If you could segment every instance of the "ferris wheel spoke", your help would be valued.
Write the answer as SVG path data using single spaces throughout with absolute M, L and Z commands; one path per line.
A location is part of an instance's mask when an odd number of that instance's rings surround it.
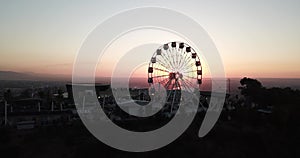
M 176 71 L 177 69 L 177 54 L 176 50 L 174 54 L 174 50 L 176 49 L 172 48 L 172 54 L 174 55 L 174 59 L 173 57 L 174 61 L 173 62 L 175 66 Z
M 162 75 L 158 76 L 151 77 L 153 78 L 160 78 L 158 77 L 162 78 L 170 75 Z
M 163 64 L 162 64 L 158 62 L 156 67 L 156 65 L 154 65 L 154 68 L 157 68 L 161 70 L 169 72 L 171 70 Z
M 178 71 L 179 65 L 178 66 L 179 60 L 178 62 L 179 58 L 179 51 L 176 49 L 178 48 L 174 48 L 175 52 L 175 63 L 177 71 Z
M 185 80 L 187 84 L 189 84 L 192 88 L 193 86 L 194 88 L 195 84 L 188 80 Z
M 191 68 L 195 66 L 195 63 L 190 62 L 185 64 L 184 64 L 182 68 L 181 67 L 181 71 L 184 67 L 190 67 Z
M 168 53 L 170 57 L 171 58 L 168 58 L 173 60 L 171 61 L 170 62 L 172 66 L 174 70 L 175 68 L 175 67 L 173 63 L 174 63 L 174 54 L 169 50 L 171 49 L 168 49 Z M 173 61 L 173 62 L 172 63 L 172 61 Z
M 178 68 L 180 68 L 181 62 L 183 57 L 182 54 L 182 50 L 181 48 L 179 55 L 180 56 L 179 59 L 178 64 Z
M 169 79 L 170 78 L 167 78 L 163 79 L 164 80 L 157 82 L 160 84 L 165 84 L 165 81 L 166 83 Z
M 193 72 L 197 72 L 197 70 L 193 70 L 191 71 L 181 72 L 184 73 L 188 73 Z
M 183 81 L 181 82 L 183 86 L 184 86 L 186 90 L 190 90 L 191 93 L 192 91 L 189 87 L 185 82 L 185 80 L 181 79 Z
M 184 83 L 188 88 L 190 92 L 193 92 L 193 86 L 188 83 L 189 82 L 184 81 Z
M 185 59 L 185 61 L 181 68 L 182 71 L 190 71 L 185 69 L 186 68 L 191 68 L 191 69 L 195 68 L 195 63 L 193 59 Z
M 189 67 L 190 65 L 191 67 L 196 65 L 194 64 L 196 63 L 190 63 Z
M 158 84 L 165 86 L 168 79 L 169 78 L 167 78 L 157 81 Z
M 175 51 L 176 61 L 176 69 L 178 69 L 178 65 L 179 61 L 178 60 L 179 52 L 175 47 Z
M 189 53 L 185 53 L 185 56 L 182 63 L 183 63 L 180 67 L 180 69 L 184 68 L 186 66 L 190 63 L 191 60 L 188 58 L 190 58 L 187 54 Z
M 165 54 L 168 55 L 168 57 L 163 56 L 163 57 L 166 62 L 167 64 L 168 62 L 168 66 L 169 65 L 171 70 L 175 69 L 174 68 L 174 66 L 170 60 L 167 60 L 173 57 L 170 57 L 168 53 L 168 52 L 167 50 Z
M 169 71 L 158 68 L 155 67 L 152 69 L 157 70 L 169 73 Z
M 167 69 L 170 69 L 171 68 L 169 64 L 165 62 L 158 58 L 157 59 L 157 63 L 163 66 Z
M 159 83 L 164 80 L 167 79 L 169 79 L 163 76 L 155 76 L 151 78 L 155 79 L 156 82 Z
M 164 55 L 162 53 L 161 56 L 163 60 L 158 59 L 158 61 L 164 65 L 164 67 L 166 67 L 168 69 L 172 69 L 172 65 L 171 67 L 170 62 L 169 64 L 167 60 L 166 62 L 166 59 Z
M 182 63 L 183 55 L 183 53 L 182 55 L 183 51 L 181 48 L 178 52 L 179 52 L 178 57 L 179 57 L 178 62 L 178 68 L 179 70 Z
M 166 86 L 167 91 L 168 89 L 168 88 L 172 80 L 169 79 L 165 86 Z
M 179 56 L 180 56 L 179 60 L 179 64 L 178 64 L 180 68 L 180 64 L 181 65 L 184 58 L 184 53 L 183 49 L 180 49 L 180 53 Z
M 190 76 L 186 76 L 182 78 L 187 82 L 192 84 L 193 85 L 191 81 L 190 80 L 194 81 L 194 80 L 198 79 Z
M 184 63 L 180 69 L 180 71 L 190 71 L 193 67 L 192 63 L 191 62 L 188 62 Z M 189 70 L 184 70 L 187 68 L 189 68 Z
M 173 69 L 173 65 L 171 64 L 170 60 L 167 60 L 173 57 L 170 56 L 170 55 L 168 50 L 163 51 L 165 52 L 163 55 L 163 57 L 167 64 L 168 63 L 170 65 L 171 69 Z
M 184 76 L 184 77 L 192 79 L 199 79 L 197 77 L 191 76 Z
M 184 60 L 188 60 L 191 56 L 189 55 L 191 54 L 185 51 L 184 52 Z
M 185 61 L 182 61 L 182 63 L 179 67 L 180 72 L 182 69 L 184 69 L 185 65 L 187 65 Z
M 186 60 L 185 57 L 186 59 L 186 54 L 184 50 L 181 50 L 180 56 L 181 56 L 179 65 L 179 69 L 181 69 L 183 64 L 185 64 Z
M 171 55 L 172 53 L 172 59 L 173 63 L 172 63 L 175 70 L 178 69 L 176 67 L 175 56 L 176 58 L 176 53 L 173 52 L 173 49 Z

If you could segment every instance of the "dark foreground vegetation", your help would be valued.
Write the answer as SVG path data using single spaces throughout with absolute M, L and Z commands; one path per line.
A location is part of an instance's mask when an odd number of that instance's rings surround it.
M 60 124 L 52 126 L 42 127 L 26 130 L 18 130 L 14 128 L 0 128 L 0 153 L 6 157 L 15 157 L 48 158 L 53 157 L 58 158 L 62 157 L 66 158 L 99 157 L 179 157 L 203 157 L 215 158 L 224 157 L 237 158 L 270 157 L 274 158 L 279 157 L 291 157 L 295 158 L 300 156 L 300 152 L 299 148 L 300 144 L 300 91 L 289 88 L 265 88 L 258 80 L 247 78 L 242 78 L 240 90 L 242 97 L 236 96 L 229 98 L 223 111 L 219 120 L 210 133 L 203 138 L 198 138 L 198 133 L 204 113 L 199 113 L 196 117 L 191 125 L 186 132 L 171 144 L 161 149 L 144 153 L 132 153 L 120 151 L 112 148 L 104 144 L 99 141 L 89 133 L 79 119 L 69 124 Z

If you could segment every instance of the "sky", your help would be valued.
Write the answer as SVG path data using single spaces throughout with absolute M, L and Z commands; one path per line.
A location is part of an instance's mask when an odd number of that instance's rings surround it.
M 223 60 L 225 72 L 227 77 L 241 77 L 245 76 L 259 78 L 300 78 L 300 19 L 300 1 L 296 0 L 267 0 L 263 1 L 259 0 L 225 0 L 210 0 L 204 1 L 198 0 L 188 1 L 166 0 L 105 0 L 83 1 L 75 0 L 71 1 L 63 0 L 54 0 L 50 1 L 36 0 L 18 1 L 14 0 L 6 1 L 2 0 L 0 4 L 0 71 L 32 72 L 37 73 L 70 75 L 72 72 L 73 64 L 77 53 L 86 36 L 103 20 L 123 10 L 146 6 L 156 6 L 169 8 L 181 12 L 197 21 L 208 33 L 213 40 Z

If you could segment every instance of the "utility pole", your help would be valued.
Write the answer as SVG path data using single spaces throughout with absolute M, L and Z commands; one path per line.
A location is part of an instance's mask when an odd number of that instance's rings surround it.
M 5 122 L 5 126 L 6 126 L 8 122 L 7 117 L 7 112 L 8 108 L 7 110 L 8 104 L 9 103 L 11 103 L 11 97 L 12 99 L 11 95 L 11 91 L 10 90 L 6 90 L 8 91 L 4 93 L 4 107 L 5 105 L 4 111 L 5 109 L 4 113 L 5 117 L 4 115 Z
M 231 88 L 230 85 L 230 78 L 228 78 L 228 93 L 230 94 L 231 89 L 229 88 Z
M 7 124 L 7 101 L 5 99 L 5 127 Z
M 52 99 L 51 106 L 51 110 L 53 113 L 54 109 L 54 103 Z
M 104 95 L 103 102 L 103 109 L 105 105 L 105 101 L 106 95 Z
M 85 108 L 85 99 L 86 99 L 84 95 L 83 97 L 83 111 Z
M 42 111 L 41 110 L 40 106 L 40 102 L 38 100 L 38 112 Z
M 60 103 L 60 110 L 63 111 L 63 105 L 64 104 Z

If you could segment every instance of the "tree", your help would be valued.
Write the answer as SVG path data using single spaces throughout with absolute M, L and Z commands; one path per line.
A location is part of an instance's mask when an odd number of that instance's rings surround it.
M 241 90 L 241 94 L 245 96 L 246 100 L 246 104 L 248 104 L 248 105 L 252 103 L 261 104 L 261 105 L 265 103 L 264 94 L 265 89 L 259 81 L 255 79 L 245 77 L 239 81 L 242 86 L 238 88 Z
M 262 89 L 262 85 L 258 80 L 245 77 L 244 78 L 240 80 L 240 84 L 243 86 L 238 88 L 242 89 L 241 90 L 241 94 L 247 96 L 252 96 L 256 94 L 254 93 L 258 93 L 256 92 Z

